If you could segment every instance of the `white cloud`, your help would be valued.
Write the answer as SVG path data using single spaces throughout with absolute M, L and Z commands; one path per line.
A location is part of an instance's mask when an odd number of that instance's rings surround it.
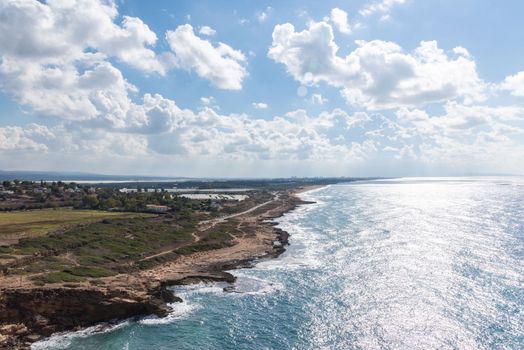
M 408 0 L 378 0 L 380 1 L 375 1 L 369 4 L 363 8 L 359 11 L 360 15 L 365 16 L 370 16 L 376 13 L 387 14 L 391 11 L 394 6 L 405 4 Z
M 302 97 L 312 104 L 322 105 L 328 101 L 319 92 L 306 97 L 309 87 L 326 84 L 336 87 L 350 104 L 371 109 L 398 108 L 392 121 L 380 114 L 352 113 L 337 109 L 312 115 L 302 109 L 266 119 L 256 119 L 244 114 L 219 114 L 214 96 L 201 97 L 201 106 L 195 111 L 181 108 L 175 101 L 156 94 L 141 94 L 111 62 L 118 61 L 150 74 L 165 74 L 170 67 L 191 71 L 222 89 L 239 90 L 247 75 L 245 55 L 223 43 L 214 44 L 197 36 L 190 25 L 181 26 L 165 35 L 173 53 L 156 54 L 153 49 L 158 37 L 139 18 L 120 16 L 114 2 L 82 1 L 73 2 L 4 1 L 0 3 L 0 87 L 20 103 L 40 116 L 54 116 L 53 125 L 0 126 L 0 163 L 5 164 L 34 164 L 53 159 L 59 164 L 93 164 L 129 162 L 131 171 L 152 159 L 161 159 L 165 164 L 184 159 L 189 163 L 196 159 L 238 163 L 246 170 L 245 164 L 309 162 L 319 168 L 318 164 L 382 164 L 399 161 L 433 165 L 442 162 L 452 167 L 480 165 L 487 169 L 517 169 L 515 159 L 524 159 L 523 138 L 524 108 L 517 106 L 488 106 L 475 103 L 483 99 L 486 85 L 478 76 L 473 58 L 465 48 L 457 47 L 445 52 L 434 42 L 423 42 L 415 50 L 407 52 L 395 43 L 382 41 L 357 41 L 357 48 L 344 57 L 338 55 L 338 47 L 334 40 L 332 26 L 326 23 L 312 23 L 307 30 L 298 33 L 290 23 L 275 27 L 269 57 L 285 66 L 288 72 L 301 84 Z M 524 97 L 524 71 L 507 78 L 496 88 Z M 420 107 L 427 103 L 445 101 L 443 113 L 430 113 Z M 253 108 L 270 108 L 264 102 L 253 102 Z M 329 21 L 336 24 L 333 13 Z
M 339 31 L 344 34 L 349 34 L 351 33 L 351 29 L 348 21 L 348 17 L 347 12 L 344 11 L 338 8 L 333 8 L 330 15 L 330 19 Z
M 141 156 L 145 154 L 156 155 L 171 155 L 175 157 L 201 157 L 228 160 L 344 160 L 350 162 L 362 160 L 377 149 L 369 141 L 357 142 L 351 139 L 357 128 L 371 120 L 364 112 L 350 115 L 340 109 L 322 113 L 317 116 L 310 116 L 303 110 L 292 111 L 283 116 L 270 119 L 254 119 L 242 114 L 219 115 L 215 110 L 206 107 L 197 113 L 189 110 L 180 109 L 174 102 L 159 95 L 150 95 L 146 94 L 142 104 L 133 106 L 133 113 L 128 113 L 125 125 L 101 127 L 100 125 L 75 122 L 67 122 L 51 129 L 44 128 L 47 133 L 17 128 L 6 130 L 0 129 L 0 148 L 40 150 L 67 156 L 73 154 L 107 157 L 108 153 L 126 157 Z
M 272 12 L 273 11 L 272 7 L 268 6 L 265 10 L 257 12 L 256 14 L 256 18 L 259 23 L 262 23 L 266 21 Z
M 30 1 L 4 1 L 0 3 L 0 53 L 14 60 L 35 60 L 44 61 L 50 65 L 59 65 L 68 62 L 81 61 L 98 57 L 110 56 L 146 72 L 165 73 L 165 69 L 150 47 L 154 46 L 157 40 L 156 34 L 138 18 L 134 17 L 124 16 L 121 25 L 114 23 L 118 13 L 115 3 L 90 0 L 64 2 L 52 1 L 45 3 Z M 97 54 L 87 54 L 88 50 Z
M 468 103 L 483 100 L 486 85 L 478 76 L 475 63 L 471 58 L 460 55 L 455 58 L 448 57 L 437 45 L 436 41 L 423 41 L 412 53 L 407 53 L 395 43 L 376 40 L 368 42 L 364 41 L 357 41 L 358 48 L 345 57 L 337 56 L 338 47 L 334 40 L 332 27 L 325 22 L 311 23 L 307 30 L 296 32 L 294 26 L 289 23 L 275 26 L 273 33 L 273 41 L 268 53 L 269 58 L 285 65 L 287 72 L 302 84 L 312 85 L 324 82 L 341 89 L 341 94 L 349 104 L 365 107 L 369 109 L 386 109 L 404 106 L 416 106 L 453 99 L 462 99 Z
M 212 36 L 216 35 L 216 30 L 208 26 L 202 26 L 199 31 L 200 34 L 208 36 Z
M 415 125 L 417 132 L 432 135 L 438 135 L 457 136 L 464 137 L 470 135 L 476 135 L 480 131 L 492 130 L 496 129 L 500 130 L 505 129 L 512 123 L 519 121 L 524 121 L 524 108 L 516 106 L 506 106 L 494 107 L 474 105 L 474 106 L 459 104 L 455 102 L 449 102 L 444 105 L 445 114 L 438 116 L 431 116 L 425 111 L 418 109 L 414 109 L 400 108 L 396 113 L 397 119 L 401 122 L 405 122 Z
M 219 110 L 220 108 L 217 104 L 216 100 L 213 96 L 210 96 L 206 97 L 201 97 L 200 100 L 202 105 L 206 108 L 211 108 L 215 110 Z
M 54 137 L 47 128 L 47 127 L 35 124 L 30 124 L 28 127 L 24 128 L 16 126 L 12 127 L 0 127 L 0 150 L 5 151 L 24 151 L 45 152 L 49 149 L 44 142 L 50 140 Z
M 210 97 L 201 97 L 200 100 L 203 105 L 207 106 L 215 104 L 216 102 L 215 98 L 212 96 L 208 96 Z
M 524 71 L 521 71 L 514 75 L 508 76 L 505 79 L 502 83 L 498 86 L 500 90 L 504 90 L 509 91 L 512 95 L 517 96 L 524 96 Z
M 120 71 L 108 61 L 112 57 L 147 72 L 165 73 L 165 66 L 148 46 L 156 43 L 156 35 L 138 18 L 124 16 L 122 25 L 113 23 L 118 13 L 114 3 L 84 0 L 66 2 L 10 1 L 0 3 L 0 87 L 11 95 L 20 103 L 43 115 L 72 120 L 98 119 L 100 123 L 111 125 L 122 125 L 124 117 L 132 107 L 128 94 L 136 92 L 137 88 L 127 82 Z
M 457 47 L 455 47 L 452 51 L 456 54 L 460 56 L 462 56 L 466 58 L 470 58 L 471 56 L 471 55 L 467 49 L 463 47 L 459 46 Z
M 268 107 L 269 106 L 265 103 L 261 102 L 253 102 L 252 104 L 253 108 L 258 109 L 267 109 Z
M 119 17 L 116 5 L 112 2 L 93 0 L 79 0 L 70 2 L 8 1 L 0 2 L 0 88 L 11 95 L 21 104 L 40 114 L 70 120 L 91 120 L 91 124 L 100 127 L 119 128 L 126 124 L 130 115 L 136 114 L 137 105 L 132 102 L 131 96 L 138 92 L 137 88 L 126 81 L 120 70 L 109 61 L 113 58 L 148 73 L 156 73 L 163 75 L 171 68 L 194 69 L 198 74 L 220 88 L 229 89 L 240 89 L 242 81 L 247 74 L 244 66 L 245 56 L 222 42 L 216 47 L 194 35 L 191 26 L 185 36 L 180 31 L 170 32 L 174 37 L 170 42 L 177 56 L 172 53 L 156 54 L 152 49 L 157 40 L 156 34 L 137 17 L 124 16 L 120 24 L 114 22 Z
M 432 167 L 447 162 L 455 168 L 465 164 L 487 168 L 496 164 L 505 169 L 514 169 L 511 164 L 502 160 L 524 155 L 524 151 L 518 141 L 524 134 L 521 124 L 524 119 L 524 109 L 519 107 L 468 106 L 449 102 L 442 115 L 432 116 L 422 110 L 402 108 L 397 112 L 398 123 L 379 114 L 369 115 L 360 111 L 351 115 L 339 109 L 310 116 L 305 110 L 298 110 L 268 119 L 256 119 L 243 114 L 222 115 L 207 106 L 198 112 L 179 108 L 175 102 L 158 95 L 146 94 L 141 104 L 133 106 L 133 113 L 128 113 L 124 125 L 102 127 L 73 121 L 51 128 L 34 125 L 24 128 L 14 127 L 0 128 L 0 149 L 12 152 L 28 150 L 34 154 L 59 155 L 62 160 L 78 157 L 92 161 L 110 156 L 139 163 L 139 159 L 200 160 L 257 164 L 261 162 L 307 162 L 318 165 L 328 162 L 354 166 L 378 164 L 392 164 L 399 161 Z
M 398 148 L 390 146 L 387 146 L 383 148 L 383 151 L 388 152 L 398 152 L 399 150 Z
M 176 30 L 166 32 L 166 38 L 171 49 L 175 55 L 173 62 L 176 67 L 191 71 L 195 71 L 197 75 L 209 81 L 218 88 L 230 90 L 240 90 L 242 87 L 242 83 L 247 74 L 244 64 L 246 59 L 242 52 L 234 49 L 224 43 L 220 43 L 215 47 L 208 41 L 202 39 L 195 35 L 191 24 L 180 25 Z
M 136 91 L 135 87 L 125 81 L 121 73 L 109 63 L 103 61 L 95 63 L 91 66 L 86 66 L 82 73 L 71 63 L 59 66 L 49 66 L 36 61 L 13 60 L 5 57 L 0 67 L 0 74 L 3 78 L 2 87 L 13 94 L 20 103 L 30 106 L 34 110 L 43 114 L 60 118 L 73 120 L 90 119 L 103 115 L 107 118 L 115 121 L 121 117 L 120 111 L 125 110 L 129 104 L 128 97 L 128 91 Z
M 328 102 L 328 99 L 324 98 L 321 94 L 312 94 L 309 100 L 311 102 L 309 103 L 315 104 L 322 105 Z

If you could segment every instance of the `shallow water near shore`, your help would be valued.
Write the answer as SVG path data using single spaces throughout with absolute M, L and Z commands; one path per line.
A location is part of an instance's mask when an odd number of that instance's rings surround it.
M 336 349 L 524 349 L 524 178 L 505 178 L 446 178 L 389 180 L 335 185 L 303 194 L 303 198 L 318 203 L 303 206 L 277 220 L 282 228 L 290 233 L 290 246 L 280 258 L 260 262 L 253 268 L 232 271 L 238 278 L 231 293 L 222 291 L 228 284 L 218 283 L 178 287 L 174 290 L 185 302 L 174 305 L 174 313 L 164 320 L 150 317 L 137 321 L 127 321 L 100 333 L 95 329 L 54 337 L 34 345 L 34 349 Z

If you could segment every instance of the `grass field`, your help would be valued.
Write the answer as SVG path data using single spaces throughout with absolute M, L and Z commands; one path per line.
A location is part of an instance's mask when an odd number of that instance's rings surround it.
M 62 283 L 75 283 L 152 267 L 177 258 L 178 256 L 230 246 L 234 235 L 241 234 L 236 221 L 222 222 L 207 230 L 199 233 L 200 240 L 195 243 L 193 234 L 197 228 L 198 221 L 195 217 L 185 218 L 147 214 L 58 209 L 21 212 L 0 213 L 0 241 L 7 236 L 17 240 L 8 245 L 0 245 L 0 270 L 7 275 L 26 275 L 37 284 Z
M 6 212 L 0 213 L 0 245 L 15 244 L 20 238 L 38 237 L 66 226 L 99 221 L 112 218 L 125 218 L 148 217 L 155 216 L 150 214 L 110 212 L 91 210 L 78 210 L 59 208 L 61 209 L 53 209 L 26 211 Z
M 38 237 L 24 238 L 20 239 L 18 243 L 8 246 L 0 247 L 0 253 L 6 256 L 24 256 L 36 254 L 38 258 L 29 260 L 21 266 L 7 269 L 9 274 L 29 274 L 34 275 L 34 280 L 40 283 L 77 282 L 90 278 L 98 278 L 145 267 L 135 263 L 157 251 L 171 247 L 175 249 L 191 243 L 193 238 L 191 233 L 195 228 L 195 222 L 191 221 L 183 222 L 165 219 L 129 218 L 122 219 L 117 217 L 70 229 L 62 233 L 52 233 Z M 163 261 L 151 261 L 149 265 L 160 263 Z

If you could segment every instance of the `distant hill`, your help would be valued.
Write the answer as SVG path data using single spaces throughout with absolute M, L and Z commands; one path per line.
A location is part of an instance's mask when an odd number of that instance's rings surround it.
M 57 172 L 35 171 L 6 171 L 0 170 L 0 181 L 19 179 L 17 180 L 38 181 L 42 180 L 47 181 L 94 181 L 92 182 L 101 181 L 157 181 L 180 180 L 180 177 L 157 177 L 147 176 L 125 175 L 110 175 L 75 172 Z

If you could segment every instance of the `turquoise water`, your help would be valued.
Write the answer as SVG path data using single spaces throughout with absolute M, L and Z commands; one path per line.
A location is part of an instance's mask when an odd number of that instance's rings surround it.
M 371 349 L 524 349 L 524 180 L 517 178 L 495 179 L 414 179 L 335 185 L 305 194 L 305 199 L 318 201 L 315 205 L 304 206 L 280 219 L 280 226 L 291 233 L 289 249 L 280 258 L 260 263 L 254 268 L 234 271 L 237 276 L 236 293 L 223 293 L 223 284 L 196 285 L 175 290 L 186 301 L 176 305 L 174 313 L 166 319 L 150 318 L 122 323 L 109 331 L 94 333 L 94 329 L 52 338 L 33 347 L 40 349 Z

